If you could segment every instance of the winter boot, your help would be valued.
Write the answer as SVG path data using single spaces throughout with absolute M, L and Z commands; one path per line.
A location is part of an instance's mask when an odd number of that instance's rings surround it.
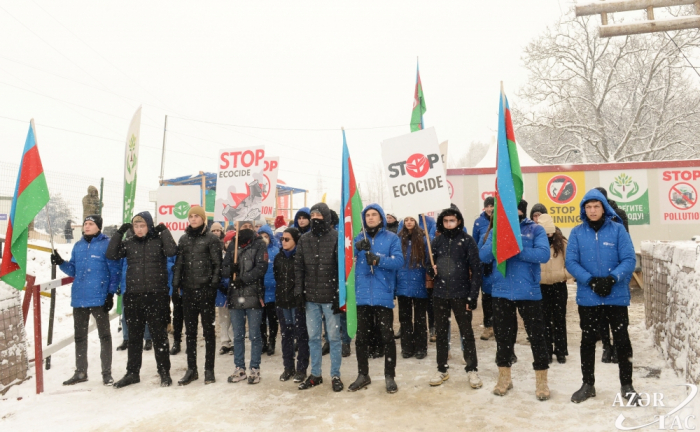
M 214 370 L 205 370 L 204 376 L 205 376 L 204 382 L 205 386 L 207 384 L 215 383 L 216 382 Z
M 284 382 L 289 380 L 290 379 L 295 376 L 295 372 L 292 370 L 285 369 L 283 373 L 280 376 L 280 381 L 282 381 Z
M 398 391 L 398 387 L 393 377 L 386 375 L 385 378 L 386 391 L 391 394 L 395 393 Z
M 471 388 L 476 389 L 477 389 L 481 388 L 483 384 L 476 371 L 469 371 L 468 373 L 467 371 L 468 379 Z
M 228 377 L 228 382 L 231 383 L 237 383 L 243 381 L 247 379 L 247 377 L 245 369 L 239 368 L 237 367 L 232 375 Z
M 63 385 L 66 386 L 88 381 L 88 378 L 86 373 L 78 371 L 76 371 L 72 377 L 66 381 L 63 382 Z
M 294 383 L 301 383 L 305 380 L 306 376 L 306 372 L 304 371 L 297 371 L 295 374 L 293 379 Z
M 406 359 L 410 358 L 414 356 L 414 353 L 405 351 L 401 351 L 403 352 L 401 354 L 404 359 Z
M 630 383 L 621 387 L 620 393 L 624 399 L 628 401 L 628 406 L 640 406 L 640 396 L 636 391 Z
M 177 340 L 175 340 L 174 339 L 172 348 L 170 350 L 170 355 L 174 355 L 178 354 L 181 350 L 181 342 Z
M 496 385 L 493 390 L 493 394 L 503 396 L 507 394 L 507 391 L 513 388 L 511 376 L 511 367 L 499 367 L 499 376 L 498 381 Z
M 263 337 L 263 341 L 262 354 L 264 354 L 268 352 L 269 344 L 268 346 L 268 341 L 266 337 Z
M 548 387 L 548 383 L 547 378 L 548 372 L 545 368 L 545 370 L 535 370 L 536 376 L 536 396 L 538 400 L 543 401 L 550 399 L 550 392 Z
M 115 388 L 120 388 L 125 387 L 132 384 L 139 383 L 140 381 L 140 375 L 128 372 L 127 373 L 121 380 L 120 380 L 114 383 L 113 386 Z
M 349 357 L 351 354 L 351 345 L 349 344 L 342 344 L 342 357 Z
M 128 348 L 128 340 L 124 340 L 118 347 L 117 345 L 116 351 L 126 351 Z
M 595 386 L 584 383 L 581 388 L 572 395 L 571 400 L 574 403 L 580 403 L 592 397 L 596 396 Z
M 187 385 L 194 381 L 198 379 L 198 371 L 195 369 L 188 369 L 183 377 L 183 378 L 178 381 L 178 385 L 181 386 Z
M 604 363 L 611 363 L 612 361 L 612 355 L 613 353 L 612 346 L 608 344 L 603 346 L 603 352 L 601 360 Z
M 170 387 L 172 384 L 172 380 L 170 376 L 169 372 L 162 372 L 160 373 L 159 373 L 161 380 L 160 387 Z
M 494 334 L 493 327 L 485 327 L 483 332 L 481 336 L 480 337 L 481 340 L 489 340 L 492 336 L 493 338 Z
M 330 353 L 330 345 L 328 341 L 327 341 L 323 344 L 322 349 L 322 355 L 324 356 Z
M 270 337 L 269 342 L 267 353 L 268 356 L 272 356 L 275 354 L 275 350 L 276 340 L 275 338 L 271 338 Z
M 357 378 L 353 383 L 349 385 L 348 390 L 348 391 L 353 392 L 354 392 L 361 389 L 366 387 L 371 384 L 371 380 L 369 376 L 367 375 L 359 374 Z
M 427 351 L 417 351 L 415 355 L 415 358 L 420 360 L 421 359 L 425 358 L 427 355 Z
M 309 375 L 307 379 L 298 386 L 298 390 L 303 390 L 311 388 L 319 385 L 323 383 L 323 381 L 322 377 L 318 376 L 318 377 L 311 375 Z
M 228 354 L 231 349 L 233 348 L 225 346 L 221 346 L 220 351 L 219 349 L 219 354 L 222 355 Z
M 257 384 L 260 382 L 261 378 L 260 373 L 260 369 L 258 368 L 251 368 L 251 372 L 249 376 L 248 377 L 248 384 Z
M 109 373 L 107 374 L 103 374 L 103 385 L 108 386 L 112 386 L 114 383 L 113 377 Z
M 152 350 L 153 346 L 152 340 L 146 340 L 144 344 L 143 350 L 145 351 L 149 351 Z
M 435 327 L 431 327 L 429 331 L 430 336 L 429 337 L 429 341 L 434 343 L 435 341 L 436 343 L 436 332 Z
M 335 376 L 333 377 L 332 378 L 332 388 L 334 392 L 340 392 L 344 389 L 344 385 L 340 378 L 341 377 Z
M 447 371 L 443 372 L 437 371 L 433 378 L 429 381 L 430 386 L 440 386 L 441 384 L 449 379 L 449 374 Z
M 557 354 L 556 356 L 558 364 L 565 364 L 566 362 L 566 356 L 562 354 Z

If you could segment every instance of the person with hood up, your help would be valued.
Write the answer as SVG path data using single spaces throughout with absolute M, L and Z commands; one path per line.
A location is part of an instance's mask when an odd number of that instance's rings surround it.
M 487 276 L 484 268 L 491 263 L 482 263 L 482 285 L 481 289 L 482 297 L 483 322 L 484 330 L 480 338 L 482 340 L 488 340 L 494 335 L 493 328 L 493 314 L 491 290 L 491 284 L 487 282 Z M 473 227 L 472 234 L 478 245 L 484 241 L 485 236 L 489 229 L 494 208 L 495 198 L 489 195 L 484 201 L 484 207 L 482 212 L 479 217 L 475 220 Z
M 498 270 L 492 250 L 493 230 L 480 250 L 481 262 L 493 262 L 494 277 L 492 290 L 494 323 L 497 346 L 497 355 L 496 360 L 499 370 L 499 380 L 492 393 L 503 397 L 512 388 L 511 369 L 514 343 L 516 338 L 518 326 L 516 313 L 520 312 L 529 339 L 534 360 L 533 365 L 536 377 L 536 397 L 540 400 L 547 400 L 550 396 L 547 380 L 547 371 L 549 367 L 545 337 L 545 329 L 540 282 L 541 264 L 550 260 L 550 248 L 544 228 L 526 217 L 527 211 L 527 201 L 521 200 L 518 205 L 522 248 L 520 253 L 506 260 L 506 271 L 504 276 Z
M 308 334 L 305 313 L 302 296 L 295 296 L 295 263 L 296 247 L 300 237 L 299 231 L 295 228 L 286 228 L 282 238 L 282 246 L 273 263 L 274 278 L 277 284 L 275 295 L 275 301 L 282 334 L 282 350 L 284 370 L 280 377 L 280 381 L 287 381 L 292 378 L 296 384 L 304 381 L 309 363 L 309 353 Z M 297 341 L 298 350 L 295 369 L 295 340 Z
M 398 270 L 397 279 L 396 295 L 398 300 L 399 320 L 401 327 L 401 349 L 403 358 L 409 358 L 415 355 L 418 360 L 427 357 L 427 327 L 426 316 L 428 304 L 428 291 L 426 287 L 426 267 L 430 265 L 426 235 L 418 225 L 419 216 L 405 216 L 401 229 L 398 234 L 405 264 Z
M 69 220 L 67 220 L 65 225 L 64 228 L 64 237 L 66 241 L 67 244 L 71 244 L 74 237 L 73 234 L 73 222 L 70 218 Z
M 386 212 L 386 230 L 395 234 L 398 232 L 399 226 L 399 222 L 395 216 L 393 211 L 390 211 Z
M 89 186 L 87 195 L 84 196 L 82 201 L 83 207 L 83 221 L 90 215 L 100 215 L 102 206 L 100 200 L 98 189 L 94 186 Z
M 540 284 L 543 300 L 543 307 L 545 318 L 546 342 L 550 364 L 552 355 L 556 355 L 558 363 L 564 364 L 568 355 L 566 320 L 566 307 L 568 298 L 567 279 L 572 276 L 566 271 L 565 264 L 567 241 L 562 232 L 556 228 L 550 215 L 545 213 L 540 215 L 537 223 L 544 228 L 550 245 L 550 258 L 548 262 L 541 264 L 541 279 Z
M 178 381 L 178 385 L 187 385 L 198 378 L 197 361 L 197 345 L 198 323 L 201 317 L 202 327 L 205 343 L 205 375 L 204 384 L 215 383 L 214 371 L 216 348 L 215 321 L 215 303 L 221 276 L 222 245 L 219 237 L 208 230 L 206 213 L 201 206 L 191 206 L 188 215 L 189 226 L 179 240 L 177 260 L 173 269 L 173 288 L 182 292 L 183 309 L 186 332 L 187 356 L 188 368 L 183 378 Z
M 630 237 L 622 224 L 613 222 L 616 213 L 603 194 L 596 189 L 592 189 L 585 194 L 580 204 L 580 216 L 582 223 L 572 229 L 566 252 L 566 269 L 577 280 L 577 300 L 582 334 L 580 351 L 583 386 L 571 396 L 572 402 L 579 403 L 596 396 L 595 387 L 595 348 L 600 319 L 606 318 L 613 330 L 613 338 L 618 357 L 619 375 L 621 387 L 621 394 L 632 406 L 638 403 L 639 397 L 632 384 L 632 348 L 628 332 L 628 307 L 630 303 L 629 283 L 636 264 L 635 251 Z
M 449 379 L 448 366 L 449 339 L 448 334 L 451 323 L 450 317 L 453 312 L 459 328 L 469 385 L 476 390 L 483 386 L 478 374 L 478 363 L 472 323 L 472 311 L 476 308 L 481 284 L 481 266 L 476 241 L 465 232 L 463 216 L 458 209 L 452 207 L 442 211 L 438 216 L 437 231 L 441 234 L 432 241 L 432 252 L 435 265 L 428 268 L 428 274 L 434 278 L 433 300 L 437 338 L 437 372 L 428 384 L 438 386 Z
M 276 282 L 274 275 L 274 260 L 280 250 L 280 245 L 274 237 L 271 228 L 267 225 L 263 225 L 258 231 L 258 236 L 265 242 L 267 249 L 269 265 L 264 277 L 264 287 L 265 289 L 263 315 L 261 323 L 261 333 L 263 344 L 263 352 L 270 356 L 274 355 L 277 336 L 279 327 L 279 323 L 276 310 L 275 299 Z M 268 335 L 268 327 L 269 329 L 269 338 Z
M 357 322 L 356 351 L 358 366 L 358 378 L 348 387 L 349 391 L 356 391 L 371 384 L 368 361 L 369 355 L 369 340 L 374 331 L 375 322 L 379 329 L 383 343 L 385 355 L 384 371 L 386 391 L 390 393 L 396 393 L 398 388 L 394 379 L 396 363 L 396 345 L 393 332 L 393 313 L 397 271 L 405 264 L 399 237 L 387 229 L 386 216 L 382 208 L 376 203 L 367 205 L 362 213 L 362 219 L 364 232 L 355 237 L 355 289 L 357 309 Z
M 295 215 L 294 219 L 293 226 L 298 229 L 301 235 L 305 234 L 311 230 L 310 217 L 310 211 L 308 207 L 304 207 L 299 209 Z
M 260 368 L 262 349 L 261 326 L 264 303 L 264 289 L 263 280 L 268 268 L 268 258 L 267 247 L 263 241 L 257 237 L 255 231 L 249 228 L 239 230 L 237 234 L 238 238 L 237 261 L 235 262 L 236 242 L 231 243 L 224 259 L 222 277 L 230 279 L 227 299 L 234 335 L 234 361 L 235 369 L 232 375 L 228 377 L 228 383 L 237 383 L 247 379 L 248 384 L 257 384 L 261 381 Z M 248 321 L 249 337 L 251 349 L 250 376 L 246 374 L 245 359 L 245 338 L 246 320 Z
M 51 256 L 51 263 L 58 266 L 67 275 L 75 278 L 71 291 L 71 305 L 73 309 L 76 369 L 74 375 L 62 385 L 71 385 L 88 381 L 88 361 L 87 357 L 89 321 L 91 314 L 95 319 L 100 340 L 103 385 L 113 385 L 113 379 L 111 374 L 112 352 L 112 342 L 109 319 L 109 312 L 113 306 L 113 298 L 117 290 L 120 279 L 120 262 L 108 259 L 106 253 L 110 238 L 102 234 L 102 218 L 98 215 L 87 215 L 83 225 L 83 236 L 73 247 L 70 260 L 65 262 L 55 249 Z
M 233 333 L 229 310 L 227 303 L 227 296 L 230 279 L 222 277 L 219 290 L 217 293 L 216 303 L 217 313 L 220 331 L 220 339 L 221 347 L 219 351 L 220 355 L 228 354 L 233 355 Z M 235 231 L 232 230 L 227 232 L 224 238 L 224 255 L 235 238 Z
M 338 232 L 330 227 L 331 211 L 325 203 L 316 203 L 310 210 L 311 224 L 310 234 L 300 236 L 295 261 L 295 296 L 304 296 L 311 365 L 311 373 L 305 381 L 298 386 L 301 391 L 322 384 L 322 348 L 321 344 L 322 316 L 326 322 L 327 336 L 330 341 L 331 373 L 333 391 L 340 392 L 344 387 L 340 377 L 340 370 L 342 359 L 342 351 L 340 331 L 339 287 L 338 260 Z
M 126 283 L 129 289 L 122 299 L 130 334 L 128 349 L 127 374 L 113 385 L 116 389 L 140 382 L 140 372 L 142 360 L 144 329 L 148 324 L 152 337 L 157 367 L 161 380 L 161 387 L 171 386 L 170 370 L 169 343 L 167 333 L 167 324 L 169 312 L 169 295 L 167 258 L 177 255 L 177 246 L 170 232 L 162 222 L 154 227 L 152 215 L 146 211 L 138 214 L 132 218 L 132 222 L 123 224 L 111 239 L 106 252 L 107 259 L 118 260 L 126 257 L 127 263 Z M 130 228 L 135 232 L 133 237 L 123 240 L 124 235 Z

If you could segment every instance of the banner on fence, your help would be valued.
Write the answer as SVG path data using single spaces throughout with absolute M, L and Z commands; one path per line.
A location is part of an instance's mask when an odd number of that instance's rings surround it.
M 614 200 L 620 208 L 626 212 L 629 225 L 649 225 L 650 221 L 649 217 L 650 213 L 647 170 L 613 170 L 613 171 L 600 171 L 600 185 L 606 189 L 609 200 Z
M 700 170 L 696 169 L 688 168 L 686 169 L 678 169 L 658 170 L 659 174 L 659 198 L 661 215 L 661 222 L 665 224 L 682 224 L 693 223 L 697 224 L 700 220 L 700 207 L 697 203 L 698 197 L 698 190 L 700 190 Z
M 279 170 L 279 157 L 275 156 L 276 157 L 265 157 L 261 186 L 263 195 L 263 199 L 261 209 L 262 213 L 260 219 L 264 224 L 266 218 L 273 218 L 276 216 L 274 212 L 276 205 L 275 199 L 278 174 Z
M 188 219 L 189 209 L 194 205 L 200 205 L 201 199 L 201 187 L 192 185 L 186 185 L 182 186 L 162 186 L 157 189 L 157 222 L 166 224 L 176 243 L 184 233 L 189 224 Z
M 554 222 L 559 227 L 575 227 L 581 223 L 580 214 L 580 202 L 586 192 L 585 185 L 585 172 L 546 172 L 544 173 L 538 173 L 538 186 L 539 202 L 546 207 Z

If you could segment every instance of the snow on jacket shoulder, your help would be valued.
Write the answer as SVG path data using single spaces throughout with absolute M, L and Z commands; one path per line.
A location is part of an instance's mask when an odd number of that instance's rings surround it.
M 270 303 L 275 302 L 275 297 L 276 283 L 274 275 L 274 260 L 280 250 L 280 245 L 275 238 L 271 228 L 267 225 L 263 225 L 258 231 L 259 234 L 266 233 L 270 240 L 267 246 L 269 265 L 264 277 L 265 294 L 264 299 L 265 303 Z
M 428 294 L 425 283 L 426 275 L 426 270 L 425 265 L 421 264 L 414 268 L 410 268 L 411 258 L 412 242 L 409 240 L 407 244 L 406 251 L 404 258 L 404 265 L 398 270 L 397 275 L 396 295 L 413 298 L 428 298 Z M 423 236 L 425 247 L 425 256 L 428 260 L 427 242 Z M 399 236 L 399 247 L 401 247 L 401 239 Z
M 367 237 L 371 244 L 371 252 L 380 257 L 378 265 L 372 267 L 368 264 L 365 251 L 359 251 L 354 247 L 356 261 L 355 278 L 356 304 L 360 306 L 380 306 L 388 308 L 394 308 L 393 302 L 397 272 L 404 264 L 404 260 L 398 236 L 386 229 L 386 217 L 382 208 L 377 204 L 369 204 L 362 212 L 363 226 L 366 226 L 365 217 L 366 212 L 371 209 L 376 210 L 382 216 L 382 226 L 374 237 Z M 354 238 L 354 243 L 363 239 L 364 235 L 360 234 Z
M 111 239 L 100 232 L 89 244 L 83 237 L 74 246 L 69 260 L 60 265 L 61 271 L 75 279 L 72 285 L 71 296 L 71 307 L 92 307 L 104 305 L 105 300 L 108 293 L 116 293 L 120 280 L 121 269 L 120 262 L 106 259 L 106 251 Z
M 566 255 L 566 270 L 577 279 L 577 304 L 581 306 L 615 305 L 620 306 L 629 306 L 630 300 L 629 282 L 636 265 L 636 258 L 634 248 L 630 237 L 623 225 L 611 219 L 617 215 L 600 192 L 594 189 L 586 193 L 580 204 L 580 217 L 583 222 L 572 229 L 569 239 Z M 592 199 L 598 200 L 603 204 L 605 221 L 597 233 L 589 224 L 585 212 L 584 203 Z M 602 297 L 593 292 L 589 284 L 592 277 L 604 277 L 613 276 L 616 281 L 610 294 L 606 297 Z
M 503 298 L 513 301 L 520 300 L 542 300 L 540 287 L 541 265 L 550 259 L 550 248 L 544 228 L 526 217 L 520 224 L 521 236 L 523 249 L 519 254 L 507 260 L 506 273 L 505 277 L 494 276 L 493 281 L 492 296 Z M 492 250 L 493 230 L 479 251 L 482 262 L 494 261 L 493 274 L 498 272 Z

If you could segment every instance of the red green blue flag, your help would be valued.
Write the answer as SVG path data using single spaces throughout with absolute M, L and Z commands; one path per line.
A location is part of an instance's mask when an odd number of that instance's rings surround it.
M 343 143 L 341 201 L 341 215 L 342 219 L 339 224 L 338 247 L 339 289 L 339 308 L 346 312 L 348 334 L 351 338 L 355 337 L 357 329 L 357 320 L 355 284 L 354 239 L 362 231 L 362 223 L 361 212 L 363 207 L 356 181 L 348 149 L 344 129 L 343 133 Z
M 34 123 L 32 119 L 26 140 L 12 202 L 5 240 L 5 246 L 0 267 L 0 279 L 19 290 L 23 289 L 25 283 L 27 262 L 28 227 L 42 208 L 49 202 L 49 193 L 38 149 Z
M 506 260 L 516 255 L 522 251 L 521 233 L 517 207 L 523 195 L 523 179 L 518 156 L 510 111 L 507 99 L 502 89 L 501 92 L 499 114 L 496 171 L 497 176 L 496 183 L 496 194 L 494 215 L 492 251 L 497 263 L 498 270 L 505 276 L 506 270 Z
M 417 66 L 416 82 L 414 96 L 413 107 L 410 126 L 412 132 L 424 129 L 423 115 L 427 110 L 420 77 L 418 65 Z

